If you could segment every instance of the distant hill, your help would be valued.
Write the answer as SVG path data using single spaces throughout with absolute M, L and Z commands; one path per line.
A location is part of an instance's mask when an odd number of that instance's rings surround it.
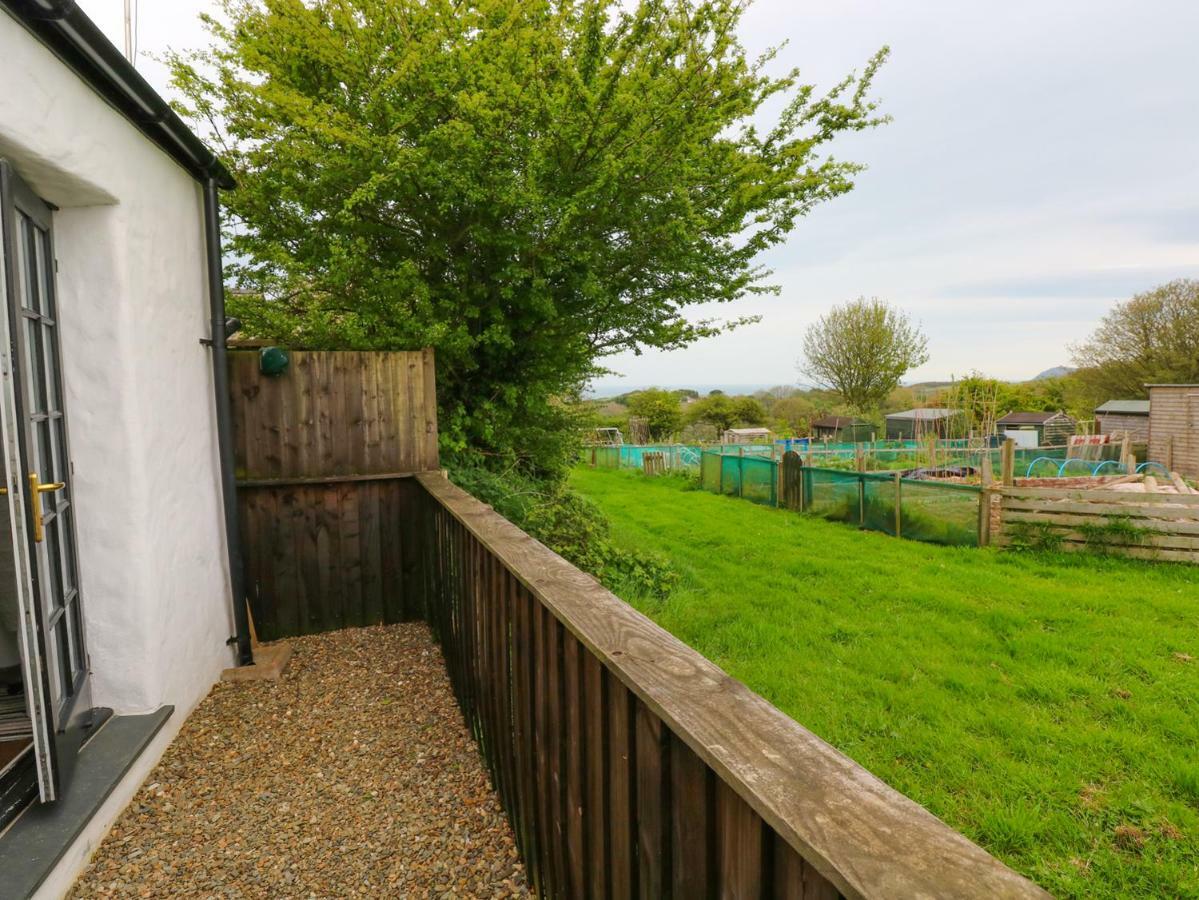
M 1034 381 L 1044 380 L 1062 377 L 1071 373 L 1075 369 L 1065 366 L 1055 366 L 1041 372 L 1032 379 Z

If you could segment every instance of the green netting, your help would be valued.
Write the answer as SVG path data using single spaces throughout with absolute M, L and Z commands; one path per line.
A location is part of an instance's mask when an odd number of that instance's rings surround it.
M 776 505 L 778 463 L 773 460 L 760 457 L 723 454 L 717 450 L 703 451 L 700 467 L 700 483 L 702 488 L 709 491 L 733 496 L 768 505 Z
M 774 460 L 758 457 L 741 457 L 740 462 L 739 480 L 741 497 L 762 504 L 775 505 L 778 476 L 777 464 Z
M 869 530 L 880 531 L 892 535 L 896 535 L 896 480 L 895 476 L 862 474 L 862 517 L 861 526 Z
M 618 468 L 620 464 L 620 452 L 621 448 L 616 446 L 601 446 L 592 448 L 594 464 L 597 468 Z
M 978 511 L 980 493 L 978 489 L 967 485 L 941 484 L 921 481 L 903 480 L 901 488 L 902 504 L 901 531 L 902 537 L 932 543 L 966 546 L 978 546 Z
M 897 492 L 895 476 L 806 467 L 803 471 L 804 510 L 819 516 L 894 535 L 898 527 L 901 537 L 922 541 L 954 545 L 977 545 L 979 490 L 971 486 L 902 479 L 899 485 L 900 515 L 897 522 L 895 507 Z
M 824 518 L 856 524 L 861 523 L 861 480 L 860 473 L 819 468 L 804 468 L 803 473 L 804 510 Z
M 667 469 L 694 469 L 699 466 L 701 449 L 698 445 L 684 445 L 662 444 L 660 445 L 637 445 L 599 446 L 591 448 L 594 455 L 594 465 L 598 468 L 626 468 L 639 469 L 643 468 L 645 454 L 651 452 L 662 453 Z
M 712 451 L 703 451 L 701 456 L 700 473 L 700 483 L 702 489 L 715 493 L 720 493 L 722 458 L 720 454 Z
M 740 496 L 741 492 L 741 466 L 743 457 L 722 455 L 719 492 L 725 494 Z

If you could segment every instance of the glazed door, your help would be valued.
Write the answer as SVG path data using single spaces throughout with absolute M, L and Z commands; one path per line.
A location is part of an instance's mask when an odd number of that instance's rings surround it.
M 34 194 L 5 161 L 0 161 L 0 217 L 3 223 L 4 284 L 7 310 L 3 356 L 6 489 L 20 584 L 23 660 L 27 701 L 33 724 L 41 800 L 46 803 L 60 796 L 74 766 L 82 734 L 91 714 L 89 671 L 79 586 L 71 467 L 64 404 L 50 208 Z

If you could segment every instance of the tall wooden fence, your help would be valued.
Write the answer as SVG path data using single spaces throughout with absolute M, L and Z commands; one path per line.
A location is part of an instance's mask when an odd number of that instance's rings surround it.
M 420 586 L 461 707 L 491 771 L 533 883 L 541 896 L 553 898 L 820 898 L 853 897 L 1028 898 L 1048 895 L 854 763 L 552 552 L 436 473 L 420 475 Z
M 421 617 L 419 594 L 410 584 L 416 573 L 415 503 L 420 492 L 411 475 L 439 468 L 433 351 L 409 352 L 292 351 L 286 371 L 275 377 L 260 372 L 258 352 L 237 351 L 229 353 L 243 555 L 252 611 L 259 634 L 266 639 Z

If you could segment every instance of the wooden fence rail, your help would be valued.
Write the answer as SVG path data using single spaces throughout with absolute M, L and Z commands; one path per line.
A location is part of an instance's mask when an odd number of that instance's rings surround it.
M 625 898 L 1044 897 L 1044 892 L 848 759 L 484 505 L 436 474 L 419 474 L 419 585 L 465 717 L 489 765 L 535 887 L 544 897 Z

